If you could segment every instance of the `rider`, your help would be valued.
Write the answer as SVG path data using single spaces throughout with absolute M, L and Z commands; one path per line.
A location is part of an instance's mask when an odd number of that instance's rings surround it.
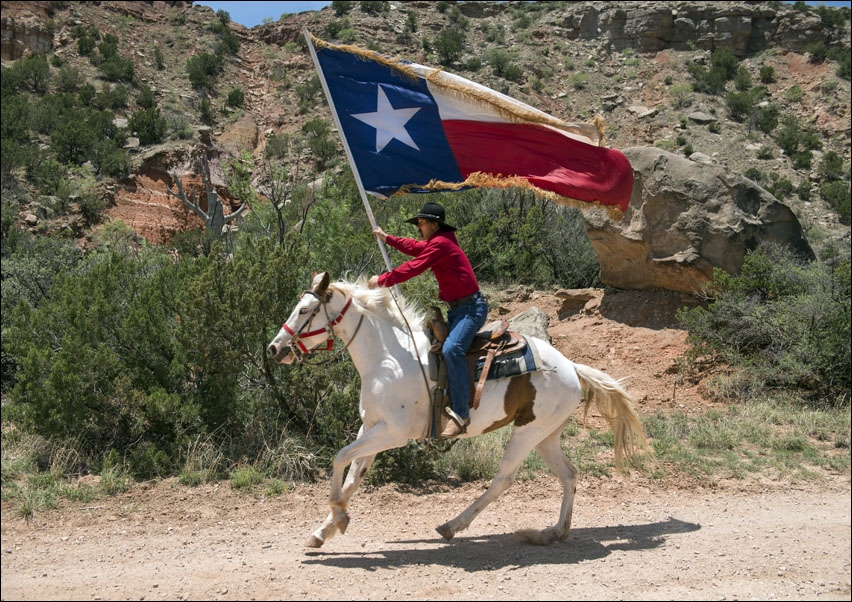
M 418 214 L 406 221 L 417 226 L 419 240 L 388 235 L 378 226 L 373 232 L 376 237 L 396 249 L 414 257 L 394 269 L 369 279 L 369 287 L 391 287 L 431 269 L 438 283 L 439 299 L 449 304 L 447 318 L 449 333 L 443 344 L 442 351 L 446 364 L 451 406 L 445 409 L 451 420 L 440 436 L 446 438 L 457 437 L 465 432 L 469 422 L 470 383 L 465 355 L 475 335 L 484 324 L 488 313 L 488 304 L 480 292 L 477 280 L 469 260 L 460 247 L 454 233 L 456 228 L 445 223 L 445 208 L 438 203 L 426 203 Z

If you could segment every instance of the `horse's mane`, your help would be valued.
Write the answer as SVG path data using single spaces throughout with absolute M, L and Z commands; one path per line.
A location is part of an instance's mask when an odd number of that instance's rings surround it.
M 337 290 L 352 297 L 357 304 L 364 312 L 371 313 L 387 319 L 399 327 L 405 327 L 409 325 L 412 329 L 419 330 L 423 329 L 428 315 L 418 305 L 404 298 L 394 299 L 389 289 L 384 287 L 368 288 L 366 277 L 359 277 L 355 282 L 343 281 L 337 281 L 329 286 L 329 290 Z

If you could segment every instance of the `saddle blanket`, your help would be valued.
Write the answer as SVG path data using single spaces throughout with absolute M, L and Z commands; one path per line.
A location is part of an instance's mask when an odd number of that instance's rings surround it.
M 540 366 L 540 362 L 537 357 L 533 346 L 528 339 L 524 336 L 526 343 L 520 350 L 503 355 L 495 356 L 485 380 L 494 380 L 516 376 L 537 370 Z M 485 356 L 478 358 L 474 375 L 472 379 L 474 383 L 479 381 L 485 361 Z

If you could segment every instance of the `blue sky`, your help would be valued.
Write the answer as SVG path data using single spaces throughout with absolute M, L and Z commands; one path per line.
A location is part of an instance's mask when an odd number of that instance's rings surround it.
M 232 21 L 248 27 L 252 27 L 262 24 L 264 18 L 269 18 L 273 21 L 277 21 L 283 13 L 297 13 L 310 10 L 318 10 L 332 3 L 328 1 L 254 1 L 250 2 L 244 1 L 198 1 L 194 3 L 210 7 L 215 11 L 222 9 L 228 12 Z M 814 5 L 824 4 L 830 6 L 850 6 L 851 1 L 829 1 L 825 2 L 807 2 L 807 4 Z M 784 2 L 790 4 L 794 2 Z
M 215 11 L 222 9 L 228 12 L 232 21 L 248 27 L 252 27 L 262 24 L 264 18 L 269 18 L 273 21 L 277 21 L 283 13 L 297 13 L 312 10 L 317 10 L 330 5 L 331 1 L 255 1 L 251 2 L 241 1 L 197 1 L 193 4 L 211 7 Z

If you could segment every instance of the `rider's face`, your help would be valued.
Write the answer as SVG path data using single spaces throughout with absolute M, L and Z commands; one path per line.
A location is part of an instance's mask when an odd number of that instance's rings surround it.
M 440 227 L 437 222 L 423 218 L 418 218 L 417 227 L 418 233 L 421 240 L 428 240 L 434 233 L 438 231 Z

